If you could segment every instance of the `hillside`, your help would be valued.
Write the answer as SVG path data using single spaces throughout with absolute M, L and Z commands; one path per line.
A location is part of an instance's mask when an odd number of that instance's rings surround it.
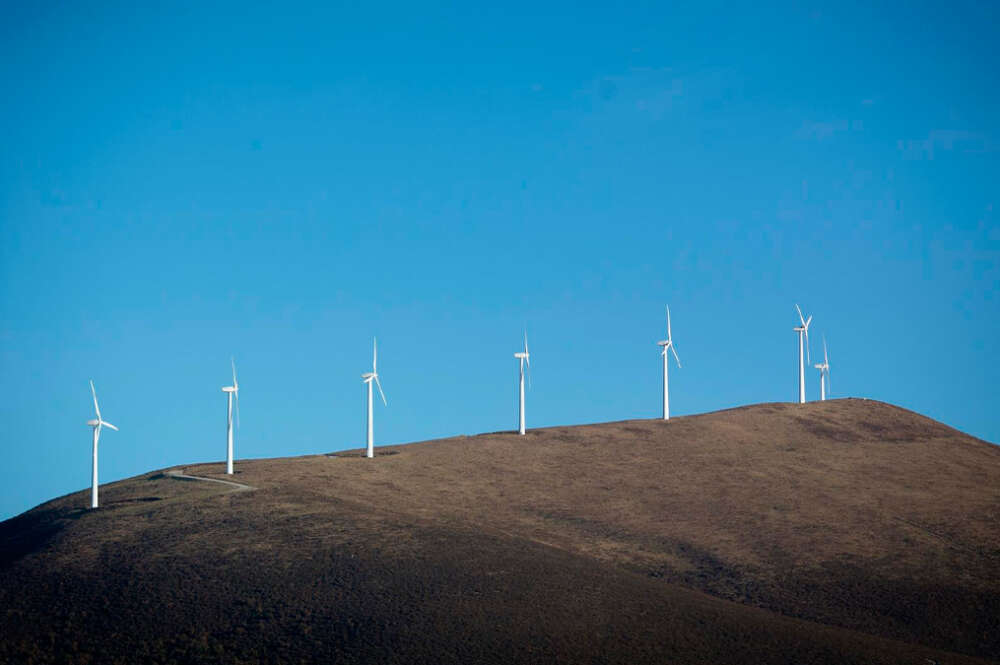
M 805 404 L 765 404 L 664 421 L 643 420 L 458 437 L 379 449 L 374 461 L 353 453 L 238 462 L 235 480 L 253 489 L 175 477 L 160 471 L 102 487 L 102 510 L 88 511 L 84 491 L 49 502 L 0 525 L 0 662 L 352 663 L 595 662 L 643 663 L 972 663 L 1000 659 L 1000 448 L 908 411 L 879 402 L 849 399 Z M 223 479 L 222 464 L 183 466 L 184 474 Z

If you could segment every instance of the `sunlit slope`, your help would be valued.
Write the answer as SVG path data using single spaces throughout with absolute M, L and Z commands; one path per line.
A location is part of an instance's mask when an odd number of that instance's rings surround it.
M 536 661 L 609 662 L 962 662 L 961 654 L 989 659 L 1000 652 L 1000 449 L 908 411 L 873 401 L 838 400 L 804 405 L 770 404 L 662 421 L 646 420 L 462 437 L 380 449 L 376 460 L 346 455 L 238 462 L 235 480 L 254 486 L 253 492 L 152 474 L 102 488 L 103 510 L 86 512 L 83 492 L 59 499 L 0 525 L 2 633 L 0 660 L 85 660 L 133 662 L 138 653 L 146 659 L 185 662 L 279 662 L 323 658 L 345 662 L 532 662 Z M 222 464 L 188 466 L 188 474 L 221 477 Z

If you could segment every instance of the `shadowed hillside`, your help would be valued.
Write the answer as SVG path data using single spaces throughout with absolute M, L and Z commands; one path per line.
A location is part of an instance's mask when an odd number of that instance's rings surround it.
M 663 421 L 643 420 L 453 438 L 379 449 L 374 461 L 352 454 L 238 462 L 236 476 L 225 477 L 221 463 L 185 466 L 186 475 L 235 479 L 253 491 L 156 472 L 102 487 L 102 510 L 87 511 L 85 491 L 63 497 L 0 524 L 0 662 L 397 662 L 916 663 L 981 662 L 1000 655 L 1000 449 L 904 409 L 873 401 L 836 400 L 803 405 L 767 404 Z

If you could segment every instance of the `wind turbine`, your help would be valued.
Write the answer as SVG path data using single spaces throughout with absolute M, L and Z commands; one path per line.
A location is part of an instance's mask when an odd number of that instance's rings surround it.
M 377 371 L 377 340 L 373 337 L 373 365 L 371 373 L 362 373 L 363 383 L 367 384 L 367 440 L 366 457 L 370 458 L 374 457 L 373 446 L 373 390 L 372 386 L 373 382 L 377 386 L 384 404 L 387 406 L 387 402 L 379 381 Z
M 669 417 L 668 367 L 668 349 L 674 356 L 679 369 L 681 365 L 672 340 L 669 305 L 666 309 L 667 315 L 667 325 L 668 333 L 667 340 L 659 341 L 658 346 L 662 347 L 663 367 L 663 419 L 668 421 Z
M 530 355 L 528 349 L 526 330 L 524 336 L 524 351 L 513 354 L 515 358 L 519 359 L 520 368 L 519 375 L 519 435 L 525 435 L 525 367 L 527 364 L 529 385 L 530 387 Z
M 228 394 L 227 423 L 227 446 L 226 473 L 230 475 L 234 474 L 233 465 L 233 408 L 234 394 L 236 399 L 236 420 L 237 428 L 239 425 L 239 411 L 238 388 L 234 359 L 231 357 L 231 363 L 233 375 L 233 386 L 222 387 L 222 391 Z
M 117 432 L 118 428 L 110 423 L 103 420 L 99 408 L 93 381 L 91 379 L 90 384 L 92 392 L 96 415 L 96 419 L 89 420 L 86 424 L 93 428 L 92 471 L 91 508 L 98 508 L 98 444 L 101 428 L 105 426 Z
M 828 359 L 827 347 L 824 334 L 823 340 L 824 354 L 824 362 L 814 365 L 815 368 L 820 370 L 821 388 L 821 401 L 825 401 L 827 386 L 830 386 L 830 367 Z
M 793 329 L 799 334 L 799 403 L 805 403 L 805 362 L 803 356 L 803 337 L 805 340 L 805 352 L 807 359 L 809 354 L 808 343 L 808 328 L 813 317 L 809 315 L 808 319 L 804 319 L 801 310 L 796 303 L 796 308 L 801 324 Z

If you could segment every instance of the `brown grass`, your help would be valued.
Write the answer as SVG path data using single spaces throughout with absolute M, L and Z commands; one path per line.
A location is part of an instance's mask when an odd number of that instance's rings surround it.
M 84 492 L 66 496 L 0 524 L 0 661 L 23 662 L 551 662 L 914 662 L 963 662 L 1000 655 L 1000 449 L 903 409 L 870 400 L 839 400 L 802 405 L 768 404 L 663 421 L 647 420 L 460 437 L 382 449 L 374 461 L 352 454 L 238 462 L 236 480 L 258 488 L 251 492 L 152 474 L 101 488 L 105 509 L 86 512 Z M 185 467 L 188 474 L 223 478 L 221 463 Z

